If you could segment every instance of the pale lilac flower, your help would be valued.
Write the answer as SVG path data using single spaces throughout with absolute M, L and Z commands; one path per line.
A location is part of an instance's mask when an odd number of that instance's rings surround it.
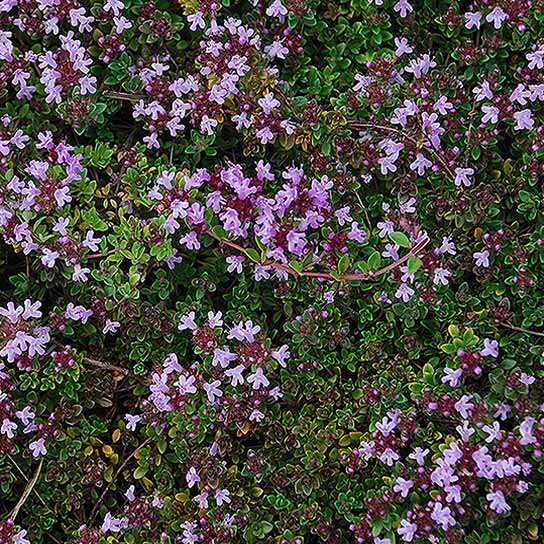
M 448 507 L 444 507 L 441 503 L 436 502 L 431 513 L 431 517 L 436 523 L 440 525 L 443 530 L 446 531 L 451 527 L 452 527 L 456 524 L 456 520 L 453 518 L 451 509 Z
M 413 52 L 413 48 L 408 42 L 407 38 L 403 37 L 399 38 L 395 37 L 394 42 L 396 47 L 395 56 L 399 57 L 405 54 L 409 54 Z
M 495 124 L 498 122 L 500 110 L 496 106 L 483 105 L 481 109 L 484 114 L 482 118 L 482 123 L 488 123 Z
M 7 418 L 4 418 L 4 419 L 1 426 L 0 427 L 0 434 L 5 434 L 8 439 L 12 439 L 15 436 L 14 431 L 17 429 L 18 425 Z
M 12 540 L 12 544 L 31 544 L 31 542 L 26 538 L 25 538 L 27 534 L 27 530 L 22 529 L 20 531 L 13 535 Z
M 457 187 L 463 185 L 469 187 L 472 183 L 468 176 L 474 175 L 474 169 L 470 168 L 465 168 L 457 167 L 455 170 L 455 174 L 456 176 L 454 182 Z
M 499 514 L 507 513 L 512 509 L 506 502 L 503 492 L 499 490 L 495 492 L 491 492 L 486 495 L 486 499 L 488 500 L 490 508 Z
M 461 368 L 453 369 L 445 367 L 444 370 L 444 375 L 441 379 L 442 383 L 448 383 L 453 388 L 457 387 L 458 384 L 463 372 Z
M 252 389 L 257 390 L 263 387 L 268 387 L 270 384 L 269 380 L 265 376 L 261 367 L 258 367 L 254 373 L 247 377 L 247 382 L 252 384 Z
M 498 345 L 498 341 L 485 338 L 483 342 L 484 342 L 484 348 L 479 352 L 483 356 L 490 356 L 496 358 L 499 354 Z
M 532 116 L 532 113 L 530 109 L 524 109 L 513 114 L 513 117 L 516 123 L 514 127 L 516 131 L 527 129 L 527 130 L 531 130 L 534 126 L 535 122 Z
M 43 248 L 43 253 L 41 259 L 42 264 L 47 267 L 49 268 L 53 268 L 55 264 L 55 262 L 59 257 L 60 256 L 58 252 L 49 250 L 48 248 Z
M 473 28 L 480 29 L 482 15 L 481 12 L 475 11 L 477 12 L 466 12 L 464 16 L 466 21 L 465 26 L 469 30 Z
M 495 421 L 492 426 L 487 425 L 483 425 L 482 430 L 488 435 L 485 439 L 486 443 L 493 443 L 496 439 L 500 441 L 502 437 L 502 433 L 501 431 L 499 422 Z
M 529 416 L 525 418 L 523 422 L 520 425 L 519 429 L 521 436 L 519 443 L 522 445 L 526 445 L 533 444 L 537 443 L 537 439 L 533 433 L 533 427 L 536 422 L 534 418 Z
M 177 386 L 180 394 L 183 395 L 196 393 L 197 389 L 194 385 L 196 379 L 193 375 L 188 377 L 182 374 L 178 377 Z
M 407 497 L 410 490 L 414 485 L 414 484 L 411 480 L 407 480 L 401 477 L 398 477 L 395 485 L 393 489 L 396 493 L 400 493 L 403 498 Z
M 83 267 L 78 263 L 74 264 L 74 269 L 72 275 L 72 280 L 78 282 L 87 282 L 88 280 L 88 274 L 91 272 L 89 268 L 85 267 Z
M 191 467 L 187 473 L 186 475 L 186 479 L 189 489 L 191 488 L 197 483 L 201 481 L 201 479 L 196 470 L 194 467 Z
M 137 415 L 125 414 L 125 419 L 127 422 L 126 428 L 130 431 L 135 431 L 137 423 L 141 422 L 141 416 Z
M 486 17 L 486 21 L 490 23 L 493 22 L 495 29 L 500 29 L 504 21 L 510 17 L 508 15 L 501 7 L 497 6 L 491 11 L 490 11 Z
M 474 404 L 470 402 L 473 398 L 472 395 L 463 395 L 454 405 L 457 411 L 464 419 L 468 418 L 471 412 L 474 407 Z
M 195 313 L 196 312 L 192 311 L 182 316 L 179 323 L 178 328 L 181 331 L 188 329 L 194 331 L 198 328 L 194 320 L 195 316 Z
M 223 504 L 227 504 L 231 502 L 230 496 L 230 492 L 226 489 L 216 489 L 215 494 L 216 501 L 218 506 L 220 506 Z
M 46 447 L 45 446 L 45 439 L 41 438 L 29 444 L 29 446 L 30 451 L 31 451 L 34 458 L 37 458 L 41 456 L 46 455 L 47 451 Z
M 114 533 L 120 532 L 123 528 L 124 524 L 120 519 L 112 517 L 110 513 L 108 512 L 105 517 L 103 523 L 101 527 L 102 532 L 106 533 L 110 531 Z
M 476 266 L 481 266 L 485 268 L 489 268 L 489 260 L 490 252 L 487 250 L 485 250 L 481 252 L 475 252 L 473 255 L 474 260 L 475 258 L 475 262 Z
M 116 321 L 112 321 L 111 319 L 107 318 L 104 326 L 102 330 L 103 334 L 107 334 L 110 333 L 114 334 L 119 329 L 120 325 L 120 323 Z
M 222 397 L 223 393 L 219 387 L 221 384 L 221 380 L 215 380 L 211 383 L 204 383 L 203 386 L 204 390 L 206 391 L 207 397 L 210 403 L 215 403 L 216 399 Z
M 239 384 L 243 384 L 245 380 L 242 373 L 245 369 L 244 365 L 241 364 L 237 366 L 226 371 L 225 375 L 231 378 L 231 383 L 234 387 Z
M 403 519 L 401 522 L 400 526 L 397 530 L 397 532 L 404 542 L 412 542 L 415 534 L 418 528 L 417 524 L 409 522 Z
M 287 345 L 282 345 L 279 349 L 272 352 L 272 356 L 280 365 L 281 366 L 285 368 L 286 366 L 286 361 L 290 356 L 290 354 L 289 349 Z

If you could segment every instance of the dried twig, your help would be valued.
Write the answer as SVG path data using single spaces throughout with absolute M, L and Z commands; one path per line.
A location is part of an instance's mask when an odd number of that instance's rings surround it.
M 93 366 L 109 370 L 115 371 L 125 376 L 130 377 L 137 380 L 146 385 L 151 382 L 147 379 L 137 375 L 125 368 L 119 366 L 94 359 L 84 356 L 83 358 L 83 362 Z
M 25 480 L 28 484 L 29 480 L 28 478 L 25 474 L 14 459 L 8 453 L 7 457 L 15 467 L 17 470 Z M 43 505 L 47 507 L 46 503 L 40 495 L 35 489 L 34 492 L 42 504 Z
M 506 328 L 516 331 L 525 333 L 536 336 L 543 337 L 544 337 L 544 332 L 542 332 L 534 331 L 513 325 L 509 323 L 497 320 L 496 319 L 496 323 Z
M 43 459 L 41 459 L 32 479 L 28 482 L 19 500 L 9 515 L 9 519 L 14 521 L 19 511 L 26 501 L 31 493 L 40 475 L 43 464 Z

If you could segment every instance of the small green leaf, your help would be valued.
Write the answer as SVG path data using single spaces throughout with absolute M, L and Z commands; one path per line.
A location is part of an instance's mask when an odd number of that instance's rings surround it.
M 422 263 L 421 262 L 417 257 L 413 256 L 408 259 L 407 263 L 407 267 L 408 271 L 410 274 L 414 273 L 420 268 Z
M 394 232 L 389 235 L 390 239 L 396 243 L 398 245 L 402 247 L 407 248 L 410 246 L 410 242 L 407 236 L 403 233 L 398 232 Z
M 348 255 L 343 255 L 339 261 L 337 267 L 338 272 L 339 274 L 343 274 L 349 268 L 350 264 L 350 259 Z

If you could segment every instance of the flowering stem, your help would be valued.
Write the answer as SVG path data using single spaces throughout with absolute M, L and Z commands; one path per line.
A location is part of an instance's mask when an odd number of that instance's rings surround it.
M 270 260 L 259 263 L 263 266 L 272 266 L 288 273 L 294 276 L 303 276 L 310 277 L 332 281 L 350 281 L 365 280 L 382 275 L 396 268 L 421 251 L 429 242 L 429 238 L 426 237 L 415 245 L 407 254 L 388 265 L 378 270 L 365 273 L 360 273 L 334 274 L 331 272 L 322 272 L 298 271 L 288 265 Z M 221 244 L 228 246 L 245 255 L 248 259 L 252 260 L 246 249 L 235 243 L 220 237 L 208 230 L 206 233 Z
M 407 134 L 403 130 L 383 125 L 377 125 L 369 123 L 364 123 L 357 120 L 348 123 L 352 128 L 359 129 L 374 129 L 389 132 L 395 133 L 403 136 L 413 143 L 414 145 L 419 146 L 419 142 L 411 136 Z M 427 149 L 431 154 L 449 174 L 451 176 L 455 179 L 455 174 L 451 170 L 449 166 L 442 158 L 441 156 L 432 149 Z

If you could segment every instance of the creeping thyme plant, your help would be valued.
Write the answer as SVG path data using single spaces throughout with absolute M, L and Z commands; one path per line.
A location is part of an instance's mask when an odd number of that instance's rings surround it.
M 543 542 L 544 488 L 544 195 L 544 0 L 334 0 L 0 0 L 0 544 L 227 544 L 396 543 L 467 544 Z

